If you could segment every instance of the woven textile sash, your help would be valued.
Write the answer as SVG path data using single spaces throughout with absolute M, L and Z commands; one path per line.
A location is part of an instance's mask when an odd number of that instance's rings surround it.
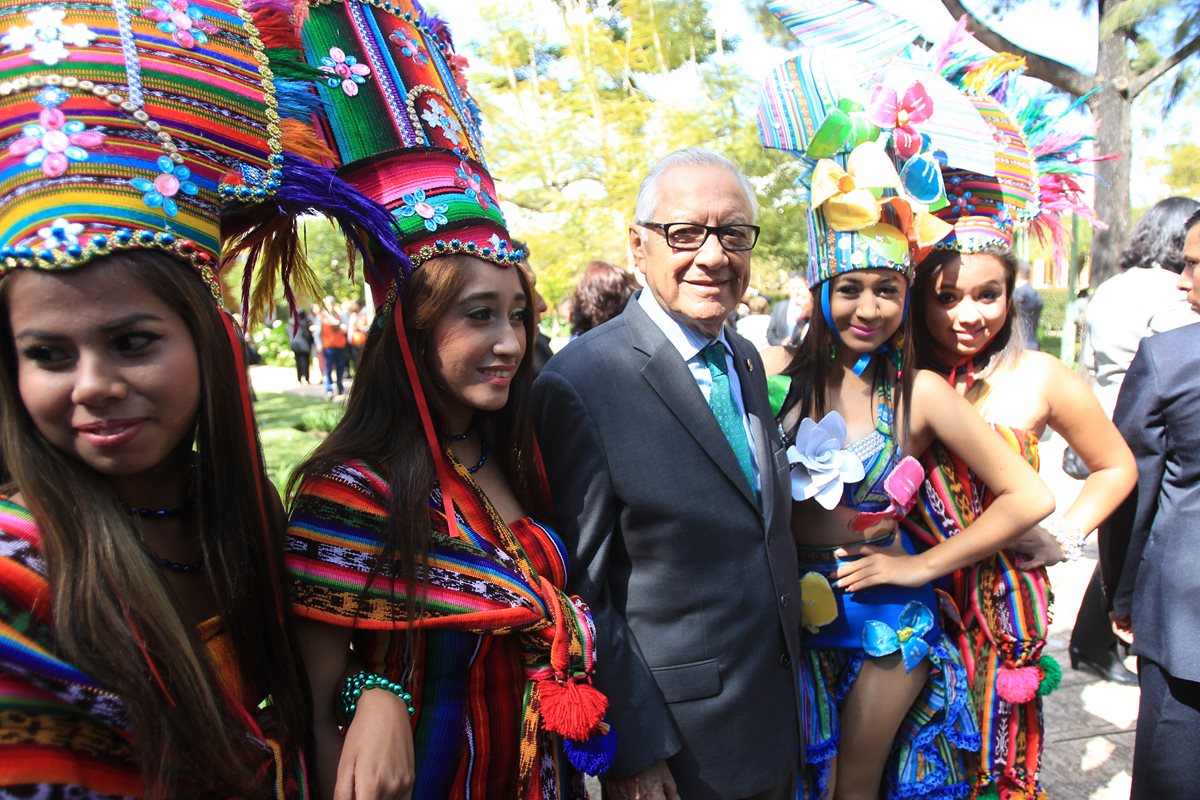
M 0 497 L 0 730 L 0 795 L 4 787 L 35 785 L 61 787 L 71 798 L 141 797 L 144 789 L 123 701 L 105 686 L 54 652 L 52 622 L 49 613 L 51 592 L 36 523 L 27 509 Z M 272 781 L 271 798 L 301 800 L 308 795 L 301 761 L 284 755 L 273 740 L 264 737 L 256 722 L 247 717 L 248 735 L 263 755 L 262 784 Z
M 731 384 L 728 375 L 728 365 L 725 346 L 720 340 L 712 342 L 704 348 L 703 353 L 711 375 L 711 382 L 709 404 L 720 427 L 731 447 L 741 469 L 750 487 L 755 488 L 755 479 L 754 466 L 748 439 L 743 422 L 733 398 Z
M 483 635 L 518 635 L 526 681 L 521 724 L 520 797 L 535 778 L 542 717 L 541 693 L 547 681 L 585 680 L 593 669 L 595 632 L 588 607 L 577 597 L 567 595 L 533 567 L 532 560 L 462 464 L 448 450 L 443 454 L 452 468 L 457 537 L 449 535 L 439 486 L 434 488 L 428 503 L 433 540 L 415 575 L 420 588 L 417 617 L 410 617 L 405 581 L 387 565 L 379 565 L 392 491 L 383 476 L 361 461 L 347 463 L 306 482 L 290 513 L 285 559 L 293 578 L 292 597 L 297 614 L 328 624 L 374 630 L 458 630 Z

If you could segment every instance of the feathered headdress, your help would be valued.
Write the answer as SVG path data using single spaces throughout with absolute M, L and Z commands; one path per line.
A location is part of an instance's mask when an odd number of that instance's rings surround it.
M 1067 119 L 1087 98 L 1082 96 L 1058 114 L 1047 114 L 1048 95 L 1035 97 L 1022 90 L 1019 80 L 1026 61 L 1007 53 L 985 55 L 964 46 L 975 41 L 967 29 L 964 16 L 947 39 L 931 51 L 932 66 L 970 98 L 989 125 L 996 151 L 997 170 L 988 174 L 947 168 L 945 178 L 952 204 L 938 215 L 955 226 L 955 234 L 938 246 L 970 253 L 992 245 L 1010 246 L 1016 234 L 1028 228 L 1050 250 L 1057 261 L 1066 255 L 1071 233 L 1063 226 L 1062 218 L 1068 211 L 1102 228 L 1105 224 L 1096 217 L 1079 179 L 1090 176 L 1090 164 L 1119 156 L 1090 154 L 1084 151 L 1098 123 L 1072 126 Z

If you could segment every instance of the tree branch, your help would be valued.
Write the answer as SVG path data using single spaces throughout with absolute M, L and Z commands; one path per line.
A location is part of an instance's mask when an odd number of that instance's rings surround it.
M 1164 74 L 1187 58 L 1200 50 L 1200 34 L 1170 56 L 1162 60 L 1132 80 L 1129 89 L 1129 98 L 1134 98 L 1148 86 Z
M 1058 61 L 1030 51 L 1016 44 L 992 29 L 980 20 L 958 0 L 941 0 L 944 7 L 957 19 L 965 16 L 968 20 L 970 29 L 981 43 L 996 51 L 1006 51 L 1025 58 L 1027 63 L 1026 74 L 1047 82 L 1056 87 L 1077 97 L 1090 91 L 1098 85 L 1096 78 Z

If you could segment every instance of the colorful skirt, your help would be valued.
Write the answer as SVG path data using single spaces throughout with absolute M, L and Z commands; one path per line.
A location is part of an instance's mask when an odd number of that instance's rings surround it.
M 964 762 L 966 755 L 979 751 L 981 739 L 971 699 L 966 670 L 960 656 L 940 627 L 937 596 L 930 585 L 914 588 L 883 586 L 847 594 L 830 585 L 830 596 L 824 596 L 822 579 L 850 560 L 832 557 L 833 548 L 799 549 L 806 624 L 799 675 L 805 747 L 800 771 L 799 798 L 824 798 L 840 737 L 840 713 L 866 659 L 899 653 L 908 672 L 927 658 L 931 667 L 927 681 L 897 730 L 883 778 L 888 800 L 915 798 L 955 800 L 969 796 L 972 786 Z M 906 550 L 912 548 L 905 536 Z

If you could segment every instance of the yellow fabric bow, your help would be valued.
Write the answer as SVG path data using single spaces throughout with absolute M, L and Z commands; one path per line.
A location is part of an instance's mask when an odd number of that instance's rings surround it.
M 847 165 L 844 170 L 837 162 L 830 159 L 820 159 L 814 168 L 811 186 L 811 200 L 813 208 L 821 208 L 829 228 L 839 231 L 855 231 L 880 221 L 880 212 L 877 194 L 884 189 L 899 190 L 901 185 L 899 176 L 892 161 L 878 142 L 865 142 L 854 148 L 847 158 Z

